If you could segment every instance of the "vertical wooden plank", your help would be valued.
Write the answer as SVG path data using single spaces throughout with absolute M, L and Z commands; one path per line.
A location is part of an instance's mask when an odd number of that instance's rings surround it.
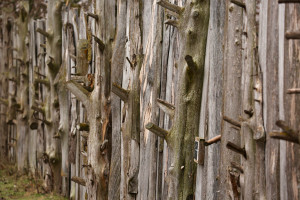
M 112 93 L 111 95 L 112 117 L 112 132 L 111 149 L 112 153 L 111 154 L 109 191 L 108 198 L 117 200 L 120 199 L 120 193 L 121 171 L 121 101 L 116 95 Z M 111 78 L 111 83 L 116 83 L 120 85 L 122 84 L 123 72 L 123 68 L 125 60 L 126 29 L 127 1 L 121 0 L 117 2 L 117 30 L 114 47 L 113 46 L 112 62 L 111 71 L 112 69 Z
M 285 83 L 284 85 L 285 79 L 284 75 L 285 73 L 285 40 L 285 33 L 286 29 L 285 24 L 285 7 L 287 7 L 283 4 L 279 4 L 278 17 L 278 38 L 279 36 L 278 45 L 279 57 L 278 66 L 278 70 L 279 102 L 279 119 L 284 120 L 285 120 L 285 112 L 284 105 L 285 107 L 284 100 L 286 95 L 285 88 Z M 288 180 L 287 171 L 287 160 L 289 156 L 288 157 L 287 150 L 287 142 L 285 141 L 280 141 L 280 145 L 279 143 L 280 149 L 280 199 L 283 200 L 287 200 L 288 198 L 288 191 L 287 184 Z
M 285 121 L 289 124 L 292 129 L 296 130 L 300 130 L 299 120 L 300 112 L 299 102 L 300 98 L 299 94 L 287 94 L 287 90 L 293 88 L 300 88 L 300 82 L 299 77 L 300 73 L 299 66 L 299 60 L 300 44 L 298 40 L 286 40 L 285 38 L 284 43 L 284 76 L 284 84 L 282 88 L 283 92 L 283 96 L 284 116 Z M 286 145 L 286 169 L 281 173 L 285 173 L 286 183 L 284 190 L 287 194 L 287 199 L 299 199 L 299 166 L 300 168 L 299 154 L 300 150 L 299 145 L 289 142 L 281 142 Z M 299 30 L 299 26 L 300 6 L 296 4 L 286 5 L 285 20 L 285 27 L 284 32 L 290 31 L 294 31 Z
M 7 14 L 2 9 L 1 14 L 2 17 L 1 22 L 1 50 L 0 48 L 2 58 L 0 62 L 1 62 L 1 73 L 4 74 L 8 72 L 8 66 L 9 62 L 8 57 L 7 47 L 9 39 L 9 35 L 8 32 L 9 32 L 7 24 L 8 23 Z M 6 118 L 7 106 L 1 104 L 1 110 L 0 120 L 1 130 L 0 135 L 1 133 L 0 146 L 1 150 L 0 151 L 0 156 L 3 160 L 3 162 L 8 161 L 8 152 L 9 154 L 8 145 L 8 126 L 6 123 Z M 1 80 L 1 98 L 7 98 L 8 94 L 8 82 L 6 77 L 2 75 Z
M 29 97 L 29 93 L 28 86 L 29 88 L 28 76 L 29 64 L 30 64 L 28 47 L 29 43 L 29 31 L 28 27 L 29 17 L 29 6 L 28 2 L 19 2 L 19 5 L 21 8 L 19 12 L 19 16 L 16 20 L 16 24 L 18 31 L 16 43 L 17 52 L 16 57 L 21 60 L 16 65 L 18 73 L 16 77 L 18 90 L 16 96 L 16 103 L 20 105 L 16 120 L 17 122 L 17 135 L 16 139 L 17 151 L 17 165 L 19 172 L 23 173 L 28 171 L 29 166 L 28 162 L 29 160 L 28 155 L 29 123 L 28 125 L 29 109 L 28 99 Z
M 143 9 L 143 31 L 143 40 L 144 62 L 141 74 L 141 109 L 142 113 L 141 118 L 142 135 L 141 144 L 141 163 L 146 163 L 141 166 L 140 176 L 141 178 L 140 188 L 141 193 L 139 197 L 141 199 L 155 199 L 157 192 L 157 183 L 159 182 L 157 174 L 159 160 L 157 159 L 159 145 L 158 142 L 158 137 L 144 128 L 146 124 L 150 121 L 158 125 L 159 123 L 159 110 L 156 102 L 160 92 L 160 86 L 162 50 L 162 11 L 156 3 L 156 1 L 144 2 Z M 145 152 L 143 155 L 142 151 Z
M 241 100 L 241 78 L 242 72 L 241 68 L 242 64 L 242 39 L 243 23 L 242 19 L 243 13 L 243 9 L 227 1 L 226 4 L 226 15 L 224 33 L 225 31 L 224 40 L 224 55 L 223 82 L 223 117 L 226 116 L 237 121 L 239 120 Z M 232 142 L 236 144 L 240 144 L 240 129 L 237 127 L 223 120 L 222 123 L 221 135 L 222 135 L 220 150 L 220 166 L 219 171 L 220 179 L 219 199 L 235 199 L 232 189 L 232 184 L 229 177 L 232 169 L 231 166 L 231 162 L 240 162 L 240 156 L 225 147 L 228 142 Z
M 222 113 L 222 101 L 223 92 L 222 94 L 223 80 L 223 36 L 225 20 L 225 2 L 219 1 L 211 0 L 210 5 L 210 22 L 207 42 L 206 59 L 206 63 L 204 75 L 205 77 L 204 81 L 201 111 L 199 137 L 204 138 L 207 140 L 221 133 Z M 199 165 L 197 167 L 197 176 L 195 196 L 196 199 L 217 199 L 219 194 L 219 183 L 216 179 L 217 179 L 219 171 L 219 161 L 220 155 L 219 148 L 220 148 L 219 144 L 215 144 L 206 147 L 205 156 L 205 162 L 204 167 Z
M 265 85 L 264 83 L 263 91 L 266 93 L 264 101 L 264 106 L 266 119 L 264 123 L 266 126 L 266 132 L 268 133 L 278 129 L 275 124 L 279 117 L 278 90 L 278 56 L 279 58 L 278 49 L 278 2 L 274 1 L 268 1 L 268 13 L 267 38 L 266 42 L 267 47 L 266 60 L 266 67 L 263 72 L 266 74 Z M 266 142 L 266 199 L 280 199 L 279 166 L 279 155 L 280 151 L 279 146 L 279 141 L 271 139 L 267 133 Z
M 36 33 L 36 29 L 39 28 L 44 29 L 45 25 L 45 21 L 43 20 L 38 20 L 36 23 L 34 31 L 35 31 L 36 41 L 34 44 L 36 47 L 35 54 L 36 64 L 33 68 L 33 76 L 31 84 L 33 88 L 33 90 L 32 95 L 33 93 L 32 100 L 38 99 L 37 100 L 44 103 L 45 98 L 47 95 L 46 91 L 44 90 L 43 86 L 39 86 L 38 88 L 33 87 L 35 78 L 38 77 L 35 72 L 37 72 L 44 75 L 46 74 L 45 65 L 45 49 L 40 46 L 40 44 L 45 44 L 45 40 L 44 36 L 40 35 L 41 34 Z M 45 127 L 44 125 L 41 121 L 37 123 L 39 124 L 37 131 L 37 147 L 38 169 L 39 175 L 43 178 L 44 178 L 46 171 L 46 164 L 43 159 L 43 154 L 46 150 L 46 146 Z M 44 117 L 40 114 L 36 115 L 40 118 Z
M 177 28 L 166 24 L 163 28 L 163 32 L 162 67 L 166 69 L 166 75 L 165 79 L 166 83 L 166 94 L 165 100 L 175 105 L 176 103 L 175 94 L 177 90 L 177 85 L 176 83 L 178 75 L 178 65 L 177 61 L 179 57 L 179 53 L 178 51 L 179 47 L 178 30 Z M 163 172 L 162 189 L 163 190 L 162 199 L 167 199 L 169 191 L 168 190 L 170 181 L 167 177 L 169 173 L 169 169 L 171 165 L 170 157 L 172 156 L 171 152 L 166 142 L 164 142 L 163 168 Z M 164 125 L 162 126 L 165 130 L 169 130 L 172 126 L 173 122 L 168 115 L 164 115 Z M 165 10 L 164 14 L 163 21 L 167 19 L 167 13 Z M 179 1 L 178 4 L 182 6 L 182 1 Z M 175 3 L 175 0 L 170 2 Z
M 256 18 L 258 27 L 257 26 L 258 44 L 258 56 L 257 54 L 258 63 L 256 63 L 258 71 L 253 73 L 256 73 L 261 77 L 262 87 L 264 87 L 266 83 L 266 74 L 264 73 L 266 68 L 266 64 L 267 56 L 266 58 L 267 48 L 266 44 L 267 42 L 267 29 L 268 5 L 268 1 L 256 1 L 258 9 L 257 8 L 258 13 L 257 14 L 259 17 Z M 255 159 L 255 174 L 254 172 L 255 180 L 255 189 L 254 198 L 262 199 L 266 199 L 266 179 L 265 156 L 265 140 L 256 141 L 255 152 L 256 150 Z M 264 106 L 266 95 L 264 89 L 263 88 L 262 96 L 263 102 Z M 263 122 L 265 122 L 265 116 L 266 109 L 262 110 Z
M 32 98 L 30 98 L 34 95 L 33 86 L 33 78 L 34 68 L 37 64 L 36 62 L 36 58 L 35 54 L 36 50 L 35 44 L 39 42 L 33 42 L 39 39 L 36 38 L 35 31 L 35 21 L 31 18 L 28 24 L 29 30 L 29 59 L 30 60 L 29 67 L 28 77 L 29 85 L 28 91 L 29 99 L 29 108 L 33 105 Z M 33 130 L 29 129 L 28 136 L 29 134 L 29 147 L 30 147 L 28 152 L 29 164 L 29 174 L 30 172 L 33 176 L 36 174 L 37 168 L 37 164 L 38 160 L 36 159 L 37 157 L 37 145 L 38 139 L 37 134 L 37 130 Z M 28 117 L 29 123 L 32 118 L 31 117 L 32 112 L 29 110 Z

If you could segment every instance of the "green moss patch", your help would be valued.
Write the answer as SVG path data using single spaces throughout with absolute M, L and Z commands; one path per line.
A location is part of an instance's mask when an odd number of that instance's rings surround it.
M 22 175 L 18 173 L 15 167 L 10 165 L 6 165 L 0 164 L 0 200 L 11 200 L 15 199 L 22 200 L 64 200 L 68 199 L 61 196 L 53 194 L 44 194 L 41 186 L 42 182 L 42 180 L 31 177 L 26 175 Z

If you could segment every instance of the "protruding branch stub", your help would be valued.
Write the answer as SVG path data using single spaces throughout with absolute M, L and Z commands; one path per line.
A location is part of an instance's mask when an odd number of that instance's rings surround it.
M 89 101 L 89 97 L 90 93 L 80 84 L 75 81 L 72 80 L 67 82 L 66 81 L 66 85 L 68 89 L 69 89 L 71 93 L 75 95 L 75 97 L 81 101 L 86 107 Z
M 282 132 L 273 132 L 269 133 L 269 134 L 271 138 L 284 140 L 299 144 L 299 132 L 291 128 L 286 122 L 282 120 L 278 120 L 275 124 L 283 130 Z
M 35 119 L 42 122 L 48 126 L 52 126 L 52 122 L 45 119 L 42 119 L 35 117 Z M 35 124 L 34 123 L 34 125 L 35 125 Z
M 186 61 L 188 66 L 190 70 L 195 71 L 197 69 L 197 65 L 193 59 L 193 57 L 189 55 L 186 55 L 185 57 L 185 61 Z
M 100 51 L 103 52 L 105 48 L 105 44 L 104 43 L 101 39 L 94 35 L 91 36 L 93 37 L 95 41 L 99 46 Z
M 79 125 L 78 123 L 76 127 L 78 131 L 89 131 L 90 129 L 90 128 L 89 124 L 83 123 L 79 123 Z
M 46 44 L 40 44 L 40 47 L 46 49 Z
M 50 81 L 47 79 L 35 79 L 34 82 L 36 84 L 42 84 L 49 88 L 50 88 Z
M 52 137 L 55 139 L 60 139 L 61 138 L 61 134 L 59 132 L 55 132 L 57 133 Z
M 276 120 L 276 125 L 281 128 L 281 129 L 289 134 L 297 136 L 297 131 L 294 130 L 287 124 L 288 123 L 282 120 L 278 120 L 277 122 Z
M 278 0 L 278 3 L 300 3 L 300 0 Z
M 252 108 L 248 110 L 244 110 L 244 113 L 248 115 L 250 117 L 252 117 L 254 113 L 253 109 Z
M 9 103 L 7 99 L 4 99 L 0 98 L 0 104 L 7 106 L 9 105 Z
M 221 135 L 218 135 L 206 141 L 205 140 L 204 138 L 197 137 L 195 138 L 194 151 L 194 162 L 198 163 L 200 165 L 204 165 L 205 153 L 205 146 L 209 146 L 210 145 L 219 142 L 221 139 Z
M 113 82 L 111 91 L 119 97 L 122 101 L 126 102 L 128 101 L 128 97 L 130 92 L 131 91 L 127 90 L 124 89 L 116 83 L 114 83 Z
M 161 128 L 158 126 L 150 122 L 151 123 L 149 123 L 144 127 L 148 130 L 160 137 L 164 139 L 166 139 L 169 133 L 169 132 L 162 128 Z
M 46 63 L 49 69 L 53 72 L 53 71 L 57 71 L 58 70 L 58 66 L 55 65 L 55 62 L 53 57 L 49 56 L 48 58 L 49 58 Z
M 35 74 L 39 76 L 43 76 L 42 77 L 46 78 L 46 75 L 40 73 L 36 71 L 34 71 Z
M 42 30 L 41 28 L 37 28 L 36 31 L 37 32 L 43 35 L 44 37 L 49 38 L 51 37 L 51 34 L 46 31 Z
M 179 26 L 179 21 L 177 20 L 171 19 L 167 19 L 164 23 L 168 25 L 174 26 L 174 27 L 178 28 Z
M 76 176 L 74 176 L 71 178 L 71 182 L 72 181 L 80 185 L 85 186 L 86 186 L 86 182 L 83 178 Z
M 239 171 L 241 172 L 239 173 L 244 173 L 243 167 L 239 164 L 235 162 L 231 162 L 231 167 L 237 169 Z
M 17 83 L 17 80 L 14 78 L 8 78 L 8 80 L 12 82 Z
M 299 94 L 300 92 L 300 88 L 290 88 L 292 89 L 288 89 L 287 94 Z
M 300 31 L 287 31 L 285 34 L 286 39 L 289 39 L 287 40 L 292 39 L 300 39 Z
M 223 116 L 223 120 L 237 127 L 241 128 L 241 123 L 230 118 L 226 116 Z
M 205 142 L 205 146 L 209 146 L 210 145 L 218 142 L 221 141 L 221 135 L 218 135 L 210 139 Z
M 85 132 L 81 132 L 80 134 L 83 138 L 87 139 L 89 135 L 89 133 Z
M 38 106 L 33 105 L 32 104 L 31 109 L 44 115 L 45 117 L 45 109 L 43 108 L 38 107 Z
M 268 134 L 270 135 L 269 136 L 274 139 L 278 139 L 287 141 L 292 142 L 298 144 L 299 144 L 299 140 L 298 137 L 296 137 L 285 132 L 272 132 Z
M 173 119 L 175 114 L 175 107 L 174 105 L 167 102 L 163 100 L 158 98 L 157 101 L 157 103 L 160 109 L 162 110 L 167 114 Z
M 72 60 L 76 61 L 77 57 L 74 55 L 70 53 L 69 55 L 71 59 L 74 59 Z
M 107 148 L 108 144 L 108 140 L 106 140 L 108 139 L 104 140 L 100 146 L 100 151 L 102 152 Z
M 95 19 L 97 22 L 99 18 L 100 17 L 96 14 L 88 12 L 86 15 L 88 16 L 86 17 L 91 17 Z
M 133 70 L 135 67 L 134 63 L 132 63 L 130 59 L 127 57 L 126 58 L 126 59 L 130 65 L 130 66 Z
M 246 9 L 246 7 L 245 3 L 240 0 L 230 0 L 231 2 L 232 3 L 244 9 Z
M 158 0 L 157 3 L 159 5 L 165 8 L 178 14 L 180 14 L 184 9 L 181 7 L 174 4 L 167 2 L 169 1 L 163 0 Z
M 247 157 L 246 150 L 243 148 L 242 148 L 235 144 L 231 142 L 228 142 L 226 146 L 227 148 L 231 150 L 244 156 L 245 159 L 247 159 Z

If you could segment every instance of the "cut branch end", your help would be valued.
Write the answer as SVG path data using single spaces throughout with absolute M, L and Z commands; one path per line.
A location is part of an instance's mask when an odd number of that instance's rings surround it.
M 169 1 L 164 0 L 161 0 L 157 1 L 157 4 L 165 8 L 166 9 L 167 9 L 176 13 L 179 14 L 183 11 L 183 8 L 174 4 L 167 2 Z
M 41 34 L 47 38 L 49 38 L 51 36 L 50 33 L 49 33 L 45 31 L 40 28 L 37 28 L 36 31 L 37 32 Z
M 102 52 L 103 52 L 105 48 L 105 44 L 104 43 L 101 39 L 94 35 L 92 35 L 92 36 L 96 42 L 98 44 L 101 51 Z
M 168 131 L 167 131 L 164 129 L 163 129 L 156 125 L 150 122 L 151 123 L 149 123 L 144 127 L 147 129 L 158 136 L 162 138 L 166 139 L 168 135 Z
M 116 83 L 113 83 L 112 86 L 112 92 L 118 96 L 122 101 L 126 102 L 128 101 L 129 91 L 124 89 Z
M 71 179 L 71 181 L 72 181 L 80 185 L 85 186 L 86 186 L 86 182 L 83 178 L 75 176 L 74 175 Z
M 247 159 L 247 155 L 245 149 L 240 147 L 237 145 L 231 142 L 228 142 L 226 146 L 227 148 L 231 150 L 244 156 L 245 159 Z

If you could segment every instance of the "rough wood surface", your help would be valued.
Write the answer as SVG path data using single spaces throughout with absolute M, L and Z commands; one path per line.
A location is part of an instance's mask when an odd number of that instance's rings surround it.
M 299 87 L 299 26 L 299 6 L 295 0 L 264 1 L 172 0 L 152 1 L 132 0 L 65 0 L 40 1 L 36 0 L 0 1 L 0 162 L 16 163 L 20 172 L 29 172 L 33 177 L 44 179 L 43 189 L 48 192 L 55 191 L 73 200 L 86 199 L 299 199 L 299 137 L 298 114 Z M 196 164 L 193 157 L 195 136 L 203 138 L 200 153 L 201 163 Z
M 263 91 L 265 91 L 264 102 L 264 124 L 266 124 L 266 132 L 270 132 L 277 129 L 275 123 L 278 119 L 279 115 L 278 108 L 279 107 L 278 94 L 279 87 L 278 86 L 278 60 L 279 56 L 278 51 L 278 42 L 273 42 L 278 40 L 278 2 L 269 1 L 266 9 L 267 15 L 267 28 L 266 48 L 267 50 L 265 55 L 266 57 L 266 65 L 262 67 L 263 72 L 264 76 L 264 82 L 268 84 L 264 84 Z M 266 141 L 266 145 L 265 147 L 266 151 L 265 155 L 266 175 L 266 199 L 280 199 L 279 181 L 279 141 L 270 139 L 267 134 Z M 274 66 L 273 68 L 269 68 L 268 66 Z
M 281 68 L 283 72 L 280 77 L 283 83 L 279 89 L 281 90 L 282 94 L 282 98 L 283 102 L 280 108 L 283 110 L 284 115 L 281 119 L 286 121 L 287 125 L 292 129 L 299 130 L 299 105 L 295 102 L 299 102 L 299 94 L 294 94 L 286 95 L 285 91 L 290 88 L 299 88 L 299 71 L 297 59 L 299 52 L 299 42 L 292 40 L 284 40 L 284 46 L 282 47 L 284 50 L 281 56 L 284 58 Z M 284 191 L 285 197 L 280 199 L 299 199 L 299 168 L 300 164 L 299 157 L 299 145 L 290 142 L 286 142 L 282 141 L 279 147 L 285 146 L 286 150 L 283 155 L 280 156 L 280 160 L 285 159 L 285 165 L 283 169 L 280 169 L 282 175 L 280 181 L 280 186 L 282 181 L 284 183 L 284 187 L 279 188 L 282 194 Z M 294 5 L 290 4 L 285 6 L 285 12 L 282 13 L 286 16 L 282 19 L 285 30 L 295 30 L 298 28 L 299 20 L 300 8 L 298 4 Z M 298 139 L 299 141 L 299 132 L 297 131 Z
M 242 24 L 243 9 L 235 6 L 230 3 L 226 3 L 226 15 L 224 33 L 225 31 L 224 40 L 224 51 L 224 55 L 223 86 L 223 116 L 227 116 L 238 122 L 241 108 L 236 105 L 241 105 L 241 86 L 240 88 L 242 71 L 240 66 L 242 65 L 242 50 L 241 52 L 242 44 L 242 40 L 243 22 Z M 223 120 L 221 133 L 222 137 L 220 148 L 220 154 L 219 183 L 220 187 L 219 192 L 219 199 L 234 199 L 234 193 L 231 188 L 230 173 L 231 172 L 230 163 L 235 162 L 239 163 L 240 161 L 239 155 L 231 152 L 231 151 L 225 147 L 228 142 L 232 142 L 236 144 L 240 144 L 240 134 L 238 129 L 229 123 Z

